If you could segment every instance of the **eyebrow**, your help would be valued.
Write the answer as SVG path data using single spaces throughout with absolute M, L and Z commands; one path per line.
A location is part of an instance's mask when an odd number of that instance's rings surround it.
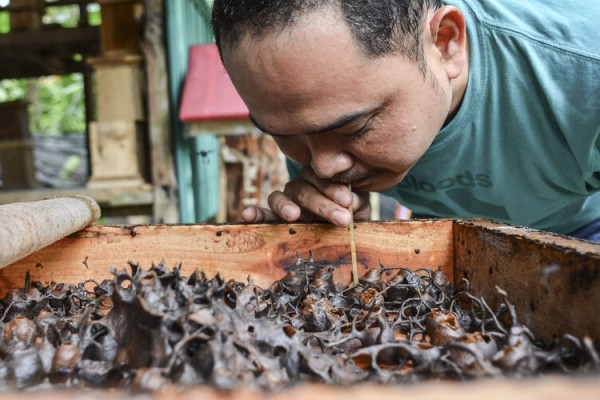
M 335 130 L 341 128 L 362 118 L 368 115 L 370 115 L 380 110 L 382 107 L 376 107 L 371 109 L 350 114 L 343 116 L 323 127 L 315 131 L 305 133 L 306 135 L 310 135 L 322 133 Z M 269 135 L 274 136 L 287 136 L 277 133 L 271 132 L 266 129 L 259 124 L 250 113 L 249 117 L 252 123 L 262 132 Z

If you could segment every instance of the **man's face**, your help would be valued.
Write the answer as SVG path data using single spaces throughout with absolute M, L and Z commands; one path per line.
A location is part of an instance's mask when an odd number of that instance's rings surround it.
M 397 54 L 371 59 L 362 50 L 341 18 L 333 11 L 321 10 L 302 17 L 293 28 L 257 39 L 246 36 L 233 49 L 223 48 L 224 63 L 235 86 L 248 107 L 251 117 L 258 127 L 273 136 L 283 153 L 291 159 L 312 168 L 318 177 L 340 183 L 352 183 L 354 189 L 366 191 L 383 191 L 399 183 L 427 149 L 449 115 L 452 99 L 452 85 L 445 73 L 431 40 L 425 37 L 424 47 L 427 70 L 424 77 L 416 64 Z

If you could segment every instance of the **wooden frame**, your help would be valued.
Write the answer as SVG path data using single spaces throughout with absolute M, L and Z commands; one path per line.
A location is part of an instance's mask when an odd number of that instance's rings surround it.
M 564 321 L 568 321 L 570 333 L 600 339 L 600 320 L 595 307 L 600 303 L 600 245 L 559 236 L 483 221 L 437 220 L 414 220 L 399 222 L 368 222 L 356 224 L 357 254 L 361 272 L 381 264 L 388 266 L 442 268 L 454 282 L 468 278 L 477 294 L 498 302 L 503 299 L 497 294 L 496 285 L 508 291 L 525 323 L 546 340 L 565 331 Z M 286 266 L 293 265 L 300 258 L 334 266 L 336 280 L 349 279 L 350 261 L 348 231 L 328 224 L 276 224 L 240 225 L 186 225 L 92 226 L 55 243 L 0 271 L 0 293 L 22 286 L 27 272 L 34 281 L 75 283 L 90 279 L 99 280 L 112 277 L 109 267 L 126 268 L 128 259 L 146 268 L 163 260 L 171 267 L 181 265 L 182 274 L 188 275 L 198 268 L 210 276 L 219 273 L 226 278 L 246 280 L 249 275 L 257 284 L 265 286 L 284 275 Z
M 361 273 L 367 266 L 376 267 L 381 263 L 391 266 L 442 268 L 455 282 L 468 277 L 475 295 L 484 296 L 492 306 L 503 299 L 496 292 L 496 285 L 507 291 L 523 323 L 527 324 L 537 336 L 547 341 L 560 334 L 567 333 L 600 341 L 600 317 L 596 309 L 600 301 L 600 245 L 556 235 L 480 220 L 415 220 L 395 222 L 368 222 L 356 224 L 357 250 Z M 182 274 L 187 275 L 199 267 L 209 276 L 219 273 L 225 278 L 244 280 L 251 276 L 255 283 L 265 287 L 285 274 L 284 267 L 295 263 L 298 257 L 307 258 L 336 267 L 335 280 L 350 280 L 349 238 L 347 230 L 327 224 L 263 224 L 257 225 L 182 225 L 92 226 L 59 241 L 11 265 L 0 271 L 0 290 L 3 295 L 11 288 L 22 287 L 26 272 L 35 280 L 73 283 L 91 279 L 99 280 L 111 277 L 108 267 L 127 268 L 128 259 L 146 268 L 164 259 L 169 266 L 181 265 Z M 479 382 L 473 385 L 435 382 L 418 387 L 402 386 L 387 387 L 364 385 L 352 389 L 309 385 L 294 389 L 286 395 L 295 398 L 327 399 L 345 396 L 362 399 L 385 395 L 407 395 L 416 397 L 478 399 L 492 391 L 513 398 L 561 398 L 572 395 L 579 399 L 596 398 L 600 385 L 598 377 L 586 380 L 567 378 L 545 378 L 525 383 L 499 380 Z M 277 394 L 266 395 L 242 391 L 233 393 L 227 398 L 279 398 Z M 218 396 L 215 392 L 205 388 L 188 388 L 188 395 Z

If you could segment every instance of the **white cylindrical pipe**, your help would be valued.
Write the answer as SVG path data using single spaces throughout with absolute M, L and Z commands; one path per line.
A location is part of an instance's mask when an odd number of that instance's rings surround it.
M 97 220 L 101 216 L 100 208 L 95 200 L 84 196 L 69 196 L 31 202 L 26 202 L 0 205 L 0 269 L 85 227 Z

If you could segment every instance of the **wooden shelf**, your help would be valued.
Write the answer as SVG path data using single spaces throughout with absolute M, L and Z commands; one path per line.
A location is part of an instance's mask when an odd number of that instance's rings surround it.
M 154 198 L 152 185 L 143 183 L 136 185 L 124 185 L 118 186 L 116 182 L 110 187 L 107 181 L 107 187 L 89 187 L 62 189 L 33 189 L 4 191 L 0 190 L 0 204 L 4 204 L 33 201 L 60 196 L 82 195 L 90 197 L 97 201 L 101 207 L 103 216 L 149 215 L 152 215 L 152 210 Z

